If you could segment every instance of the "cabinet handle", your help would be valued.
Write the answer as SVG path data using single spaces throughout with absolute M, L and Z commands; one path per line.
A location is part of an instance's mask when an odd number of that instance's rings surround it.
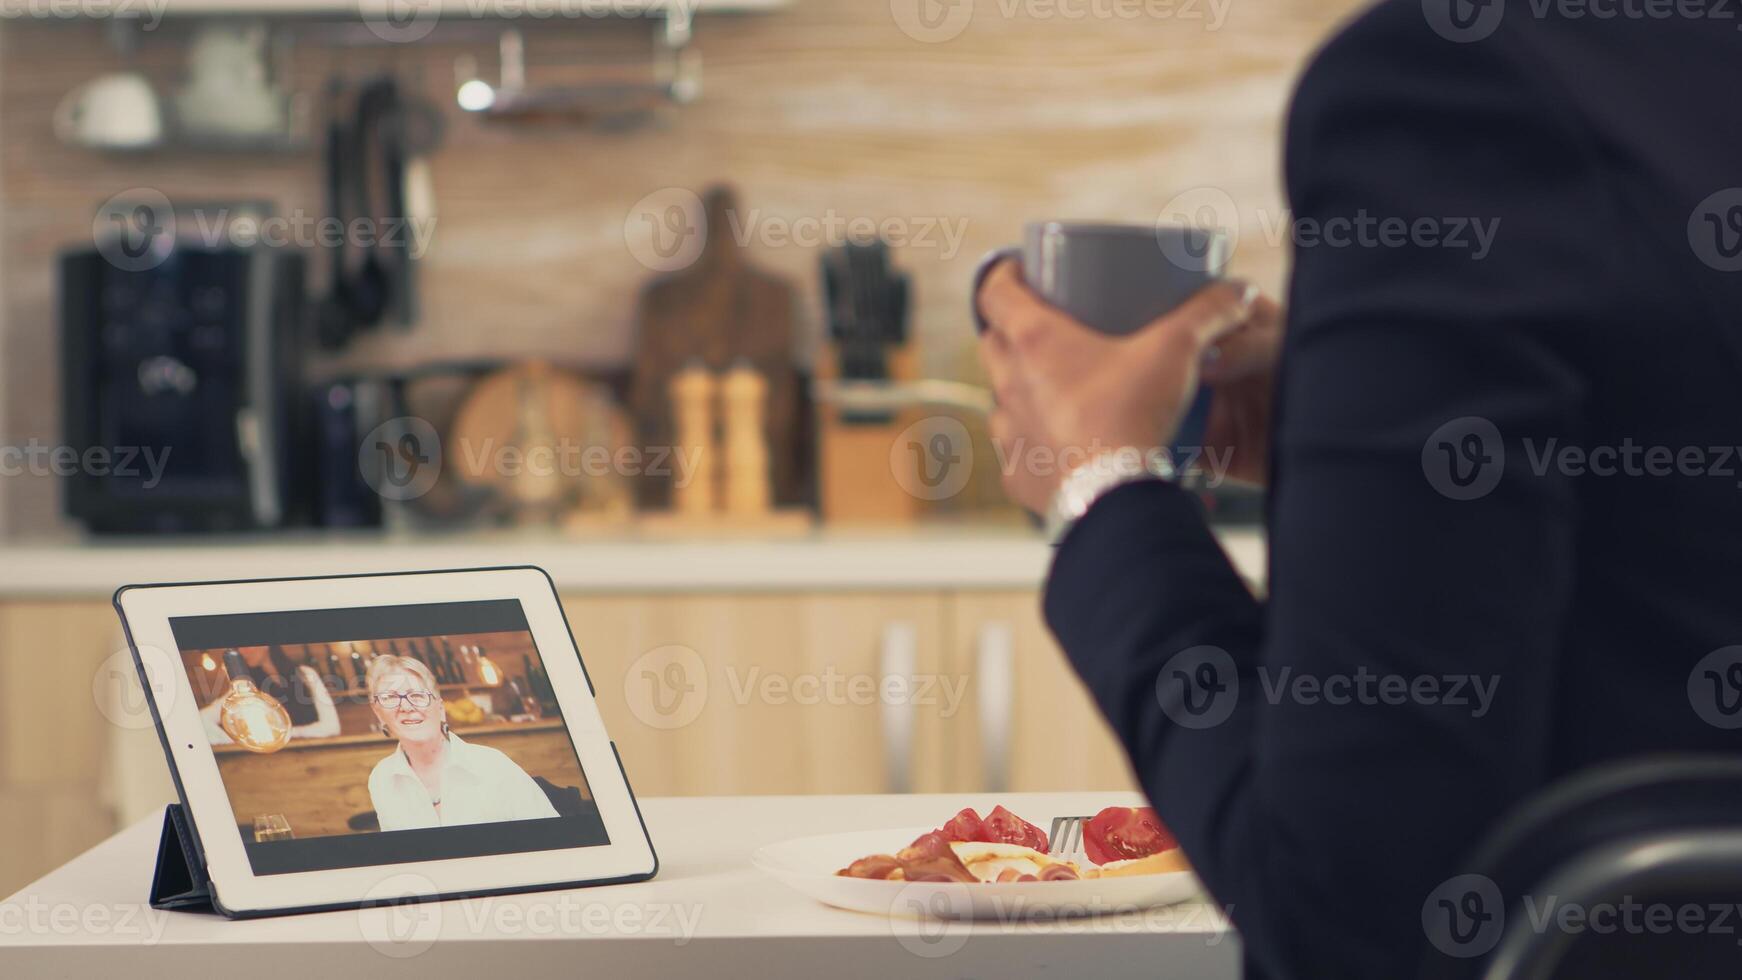
M 879 699 L 885 752 L 885 785 L 888 793 L 912 792 L 912 764 L 915 722 L 913 697 L 907 696 L 896 698 L 886 697 Z M 886 625 L 883 632 L 879 667 L 883 682 L 881 690 L 911 691 L 917 667 L 917 629 L 912 622 L 891 622 Z M 899 686 L 892 681 L 900 677 Z
M 1005 792 L 1009 786 L 1012 718 L 1014 707 L 1014 637 L 1012 624 L 1001 621 L 989 621 L 982 624 L 978 632 L 978 646 L 976 660 L 976 686 L 979 711 L 979 731 L 982 750 L 982 792 Z

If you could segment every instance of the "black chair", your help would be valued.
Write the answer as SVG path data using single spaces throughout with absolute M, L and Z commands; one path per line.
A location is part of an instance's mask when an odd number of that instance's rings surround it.
M 1454 878 L 1428 899 L 1421 918 L 1430 940 L 1421 975 L 1426 980 L 1670 980 L 1742 977 L 1742 756 L 1675 756 L 1637 759 L 1592 770 L 1551 787 L 1515 811 L 1487 839 L 1467 866 L 1472 873 Z

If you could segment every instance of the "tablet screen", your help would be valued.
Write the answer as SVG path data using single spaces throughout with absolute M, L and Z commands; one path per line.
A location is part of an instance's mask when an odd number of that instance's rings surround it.
M 519 600 L 497 600 L 172 617 L 170 625 L 254 873 L 265 875 L 602 845 L 608 837 Z

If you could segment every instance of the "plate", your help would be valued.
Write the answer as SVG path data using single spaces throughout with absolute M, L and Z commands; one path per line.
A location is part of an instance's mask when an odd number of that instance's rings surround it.
M 751 856 L 756 867 L 805 895 L 829 906 L 892 917 L 1015 921 L 1110 914 L 1167 906 L 1200 897 L 1203 888 L 1193 872 L 1187 871 L 1097 879 L 1001 883 L 913 882 L 841 877 L 834 873 L 859 858 L 877 853 L 892 854 L 934 826 L 808 836 L 760 847 Z M 1079 854 L 1073 857 L 1080 867 L 1089 863 Z

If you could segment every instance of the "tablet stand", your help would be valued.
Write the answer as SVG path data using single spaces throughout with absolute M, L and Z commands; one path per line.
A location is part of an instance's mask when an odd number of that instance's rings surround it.
M 215 912 L 208 878 L 203 860 L 193 838 L 184 809 L 180 804 L 170 804 L 166 809 L 155 870 L 149 896 L 149 906 L 154 909 L 163 910 Z

